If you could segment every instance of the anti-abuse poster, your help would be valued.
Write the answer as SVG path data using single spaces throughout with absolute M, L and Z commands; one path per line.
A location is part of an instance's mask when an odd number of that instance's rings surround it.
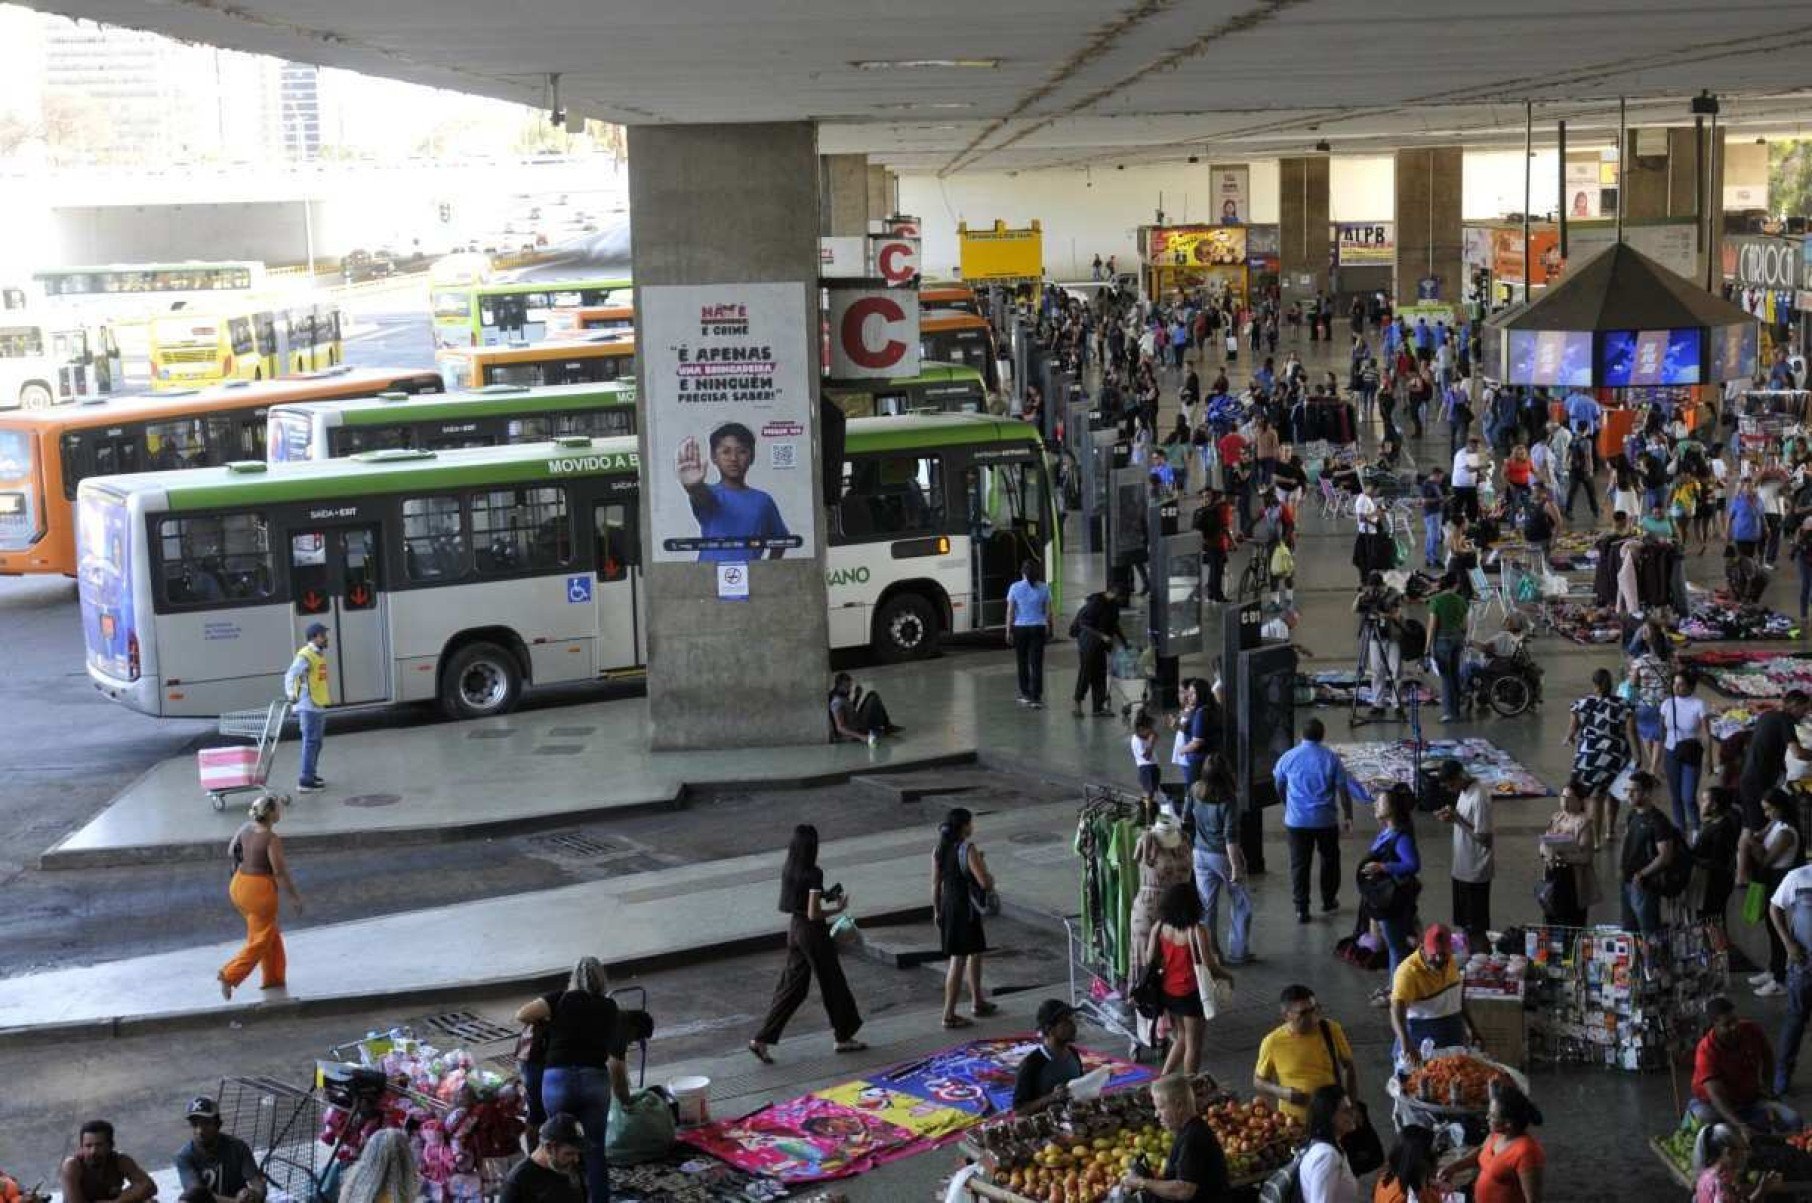
M 812 365 L 806 325 L 806 287 L 796 283 L 648 286 L 641 290 L 638 334 L 648 387 L 644 409 L 649 435 L 649 461 L 643 479 L 649 494 L 655 560 L 665 562 L 742 562 L 807 554 L 816 538 L 810 434 Z

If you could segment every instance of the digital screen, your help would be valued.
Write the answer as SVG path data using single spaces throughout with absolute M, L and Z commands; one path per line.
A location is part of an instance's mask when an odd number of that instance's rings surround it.
M 1699 329 L 1647 331 L 1612 331 L 1603 335 L 1600 378 L 1603 386 L 1614 387 L 1699 384 L 1703 380 Z
M 1132 480 L 1116 479 L 1113 490 L 1113 551 L 1115 564 L 1123 565 L 1145 555 L 1149 520 L 1149 488 L 1144 472 L 1135 469 L 1136 477 Z
M 1758 325 L 1751 321 L 1729 326 L 1713 328 L 1709 333 L 1711 344 L 1711 370 L 1709 379 L 1715 381 L 1735 380 L 1755 376 L 1759 370 L 1758 355 Z
M 1177 655 L 1184 651 L 1199 650 L 1202 631 L 1202 593 L 1201 556 L 1199 551 L 1184 553 L 1172 551 L 1167 555 L 1165 590 L 1165 636 L 1166 655 Z
M 1592 337 L 1588 331 L 1536 331 L 1514 330 L 1509 332 L 1509 366 L 1507 379 L 1511 384 L 1570 387 L 1590 387 L 1592 383 L 1591 359 Z

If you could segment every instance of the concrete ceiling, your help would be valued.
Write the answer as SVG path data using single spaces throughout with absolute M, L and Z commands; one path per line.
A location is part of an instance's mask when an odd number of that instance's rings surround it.
M 572 114 L 627 123 L 818 119 L 825 152 L 864 152 L 901 170 L 945 172 L 1179 160 L 1190 154 L 1231 160 L 1307 152 L 1322 138 L 1338 153 L 1377 153 L 1405 145 L 1519 143 L 1526 99 L 1546 132 L 1560 117 L 1587 140 L 1614 141 L 1617 97 L 1631 97 L 1630 124 L 1690 124 L 1686 98 L 1706 87 L 1723 97 L 1723 119 L 1741 134 L 1795 132 L 1812 111 L 1804 63 L 1812 42 L 1812 6 L 1672 0 L 1537 0 L 1524 10 L 1497 0 L 1003 0 L 503 0 L 33 0 L 40 8 L 205 42 L 542 105 L 549 73 L 559 73 L 561 100 Z M 998 59 L 995 66 L 858 69 L 858 61 Z

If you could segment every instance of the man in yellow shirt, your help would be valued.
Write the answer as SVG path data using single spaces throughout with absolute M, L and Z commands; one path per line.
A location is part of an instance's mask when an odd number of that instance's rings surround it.
M 1463 1013 L 1461 972 L 1451 950 L 1452 931 L 1447 925 L 1436 923 L 1426 928 L 1421 947 L 1400 962 L 1394 977 L 1390 1003 L 1391 1025 L 1397 1041 L 1396 1053 L 1411 1067 L 1421 1062 L 1420 1045 L 1427 1038 L 1436 1049 L 1465 1045 L 1470 1035 L 1470 1025 Z
M 1273 1099 L 1281 1111 L 1299 1120 L 1306 1120 L 1308 1101 L 1315 1090 L 1326 1085 L 1342 1085 L 1351 1097 L 1357 1097 L 1358 1086 L 1353 1053 L 1340 1023 L 1323 1018 L 1316 996 L 1308 986 L 1290 985 L 1281 992 L 1282 1024 L 1265 1036 L 1259 1047 L 1253 1078 L 1254 1090 Z
M 330 708 L 329 668 L 325 653 L 329 643 L 328 627 L 318 622 L 307 626 L 305 643 L 299 648 L 285 676 L 285 693 L 295 708 L 301 734 L 301 762 L 298 787 L 300 792 L 320 792 L 326 784 L 318 775 L 318 762 L 324 735 L 326 709 Z

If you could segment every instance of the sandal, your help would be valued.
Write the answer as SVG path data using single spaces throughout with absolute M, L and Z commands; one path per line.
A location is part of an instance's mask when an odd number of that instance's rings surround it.
M 768 1051 L 768 1046 L 756 1040 L 750 1040 L 745 1047 L 759 1061 L 765 1065 L 772 1065 L 776 1063 Z
M 972 1013 L 975 1018 L 985 1018 L 997 1014 L 1000 1009 L 997 1003 L 990 1001 L 975 1005 L 972 1009 Z
M 229 1001 L 232 999 L 233 991 L 234 987 L 223 977 L 217 975 L 217 981 L 220 988 L 223 999 Z
M 836 1053 L 850 1053 L 866 1051 L 868 1047 L 863 1041 L 852 1039 L 838 1042 L 833 1046 Z
M 973 1027 L 973 1020 L 959 1015 L 953 1015 L 942 1020 L 942 1027 L 950 1030 Z

